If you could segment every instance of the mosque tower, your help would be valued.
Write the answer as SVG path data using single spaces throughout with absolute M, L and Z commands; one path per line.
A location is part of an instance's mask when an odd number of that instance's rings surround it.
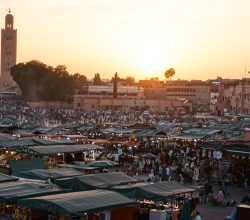
M 0 85 L 1 91 L 12 91 L 15 89 L 16 85 L 10 74 L 10 70 L 12 66 L 16 65 L 17 42 L 17 31 L 14 27 L 14 18 L 10 10 L 9 11 L 5 18 L 5 29 L 1 29 L 1 70 Z

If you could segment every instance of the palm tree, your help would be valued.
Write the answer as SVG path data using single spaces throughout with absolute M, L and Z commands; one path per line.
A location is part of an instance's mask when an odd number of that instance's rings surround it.
M 169 69 L 165 71 L 165 75 L 166 79 L 171 79 L 175 74 L 175 69 L 173 68 L 169 68 Z

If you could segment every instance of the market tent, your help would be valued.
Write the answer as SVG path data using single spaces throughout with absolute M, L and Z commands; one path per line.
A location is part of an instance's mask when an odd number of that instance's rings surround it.
M 14 138 L 12 135 L 4 133 L 0 133 L 0 138 L 1 142 L 3 140 L 13 140 Z
M 239 145 L 235 144 L 230 144 L 232 145 L 228 145 L 224 147 L 224 150 L 229 153 L 239 155 L 246 156 L 250 156 L 250 146 L 248 145 L 240 144 L 242 145 L 238 144 Z
M 18 203 L 20 205 L 36 209 L 51 212 L 58 215 L 73 216 L 80 215 L 84 213 L 91 212 L 107 210 L 118 207 L 128 205 L 136 204 L 137 203 L 118 193 L 112 191 L 102 190 L 92 190 L 90 191 L 72 192 L 68 193 L 53 195 L 38 197 L 19 200 Z
M 94 144 L 83 144 L 79 145 L 60 145 L 42 146 L 36 146 L 27 148 L 30 153 L 33 153 L 41 156 L 58 154 L 59 153 L 71 153 L 83 151 L 94 150 L 98 149 L 102 149 L 103 148 L 99 146 Z
M 0 173 L 0 183 L 9 182 L 13 181 L 17 181 L 18 179 L 18 178 L 7 175 Z
M 207 143 L 203 143 L 201 147 L 201 148 L 209 150 L 213 150 L 220 151 L 222 150 L 222 144 L 220 143 L 215 143 L 211 144 Z
M 19 176 L 23 178 L 31 179 L 44 180 L 51 179 L 51 180 L 55 179 L 60 178 L 70 177 L 83 175 L 84 173 L 80 171 L 73 168 L 57 168 L 53 169 L 33 169 L 26 171 L 19 172 L 18 175 Z
M 78 191 L 95 189 L 100 188 L 108 188 L 117 185 L 132 183 L 138 182 L 139 181 L 121 172 L 110 172 L 112 173 L 107 173 L 93 174 L 80 176 L 71 178 L 67 178 L 59 179 L 55 180 L 55 184 L 56 184 L 61 187 L 67 189 L 71 189 L 74 191 Z
M 86 166 L 74 164 L 56 164 L 56 167 L 71 168 L 73 168 L 77 170 L 88 171 L 92 171 L 99 170 L 99 168 L 97 167 Z
M 31 139 L 19 139 L 15 140 L 4 140 L 0 141 L 0 149 L 3 148 L 1 149 L 7 148 L 11 148 L 13 149 L 22 147 L 27 146 L 31 146 L 38 145 Z
M 1 203 L 12 204 L 16 204 L 17 200 L 20 199 L 33 197 L 45 195 L 61 193 L 67 191 L 59 189 L 56 185 L 51 184 L 47 184 L 35 182 L 19 181 L 14 181 L 16 182 L 1 183 L 0 186 L 0 201 Z
M 31 139 L 36 143 L 38 144 L 36 145 L 66 145 L 77 144 L 77 142 L 72 140 L 69 140 L 65 138 L 55 139 L 50 139 L 38 138 L 34 138 L 36 139 Z
M 118 186 L 112 187 L 112 189 L 121 193 L 131 198 L 145 199 L 159 201 L 164 201 L 169 198 L 185 193 L 190 193 L 196 191 L 200 190 L 199 189 L 198 187 L 188 186 L 180 183 L 176 181 L 162 181 L 164 182 L 154 183 L 153 184 L 147 183 L 142 183 L 131 185 L 122 186 Z

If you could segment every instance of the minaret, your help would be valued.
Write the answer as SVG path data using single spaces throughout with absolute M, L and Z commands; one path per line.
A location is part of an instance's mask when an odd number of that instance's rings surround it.
M 1 29 L 1 79 L 0 77 L 1 83 L 1 90 L 4 91 L 13 91 L 13 90 L 16 86 L 16 84 L 12 78 L 10 74 L 10 68 L 15 65 L 16 65 L 16 61 L 17 43 L 17 31 L 14 27 L 14 18 L 10 10 L 9 11 L 5 18 L 5 29 Z
M 113 80 L 113 98 L 117 98 L 117 86 L 119 78 L 117 72 L 116 72 L 114 77 Z

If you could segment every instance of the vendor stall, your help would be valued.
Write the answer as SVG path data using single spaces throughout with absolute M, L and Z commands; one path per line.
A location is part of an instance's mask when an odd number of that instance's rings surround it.
M 30 208 L 45 211 L 50 215 L 52 214 L 58 216 L 64 217 L 80 216 L 85 216 L 89 213 L 100 212 L 105 211 L 105 219 L 111 220 L 110 209 L 119 207 L 123 206 L 136 204 L 137 203 L 118 193 L 110 191 L 104 190 L 90 190 L 92 191 L 74 192 L 55 195 L 30 198 L 23 199 L 18 201 L 18 205 L 24 206 Z
M 116 185 L 119 185 L 138 182 L 139 181 L 135 179 L 129 176 L 128 176 L 121 172 L 113 172 L 109 173 L 104 173 L 87 175 L 70 178 L 66 178 L 60 179 L 55 180 L 55 183 L 59 186 L 65 189 L 71 189 L 74 191 L 88 190 L 92 189 L 105 188 L 109 188 Z
M 73 168 L 56 168 L 54 169 L 32 169 L 28 171 L 25 171 L 19 172 L 19 176 L 23 178 L 32 179 L 42 180 L 46 180 L 49 179 L 53 181 L 55 179 L 68 177 L 79 176 L 84 174 L 84 172 L 82 172 Z

